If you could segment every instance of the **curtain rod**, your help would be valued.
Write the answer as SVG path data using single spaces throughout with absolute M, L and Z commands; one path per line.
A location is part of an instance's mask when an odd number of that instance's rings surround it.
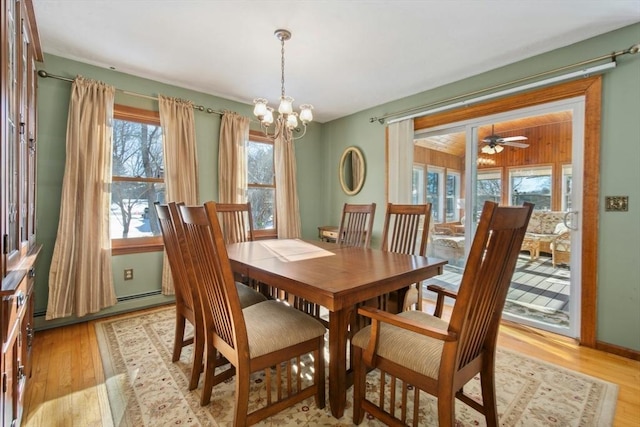
M 70 78 L 51 74 L 44 70 L 38 70 L 38 75 L 43 78 L 52 78 L 60 80 L 69 82 L 73 82 L 75 80 Z M 138 97 L 146 99 L 158 101 L 158 98 L 151 96 L 129 91 L 123 90 L 116 87 L 116 91 L 129 95 Z M 205 107 L 201 105 L 196 105 L 194 104 L 193 108 L 198 111 L 205 112 L 210 114 L 214 114 L 223 115 L 225 112 L 213 110 L 212 108 Z
M 400 111 L 370 118 L 370 123 L 377 122 L 383 125 L 387 118 L 398 116 L 414 112 L 411 116 L 407 116 L 393 120 L 396 121 L 419 116 L 425 113 L 427 108 L 454 101 L 502 88 L 511 85 L 524 82 L 530 80 L 569 69 L 608 59 L 615 61 L 618 56 L 629 54 L 637 54 L 640 50 L 640 43 L 636 43 L 627 49 L 604 55 L 577 63 L 561 67 L 511 81 L 475 91 L 456 96 L 439 101 L 410 108 Z M 487 95 L 484 97 L 480 97 L 475 100 L 476 102 L 480 98 L 486 99 L 492 95 Z M 512 92 L 519 90 L 521 88 L 513 88 Z M 467 103 L 474 100 L 468 100 L 461 103 Z M 525 85 L 522 89 L 526 89 L 529 85 Z M 438 110 L 446 109 L 446 106 Z M 424 111 L 415 112 L 419 110 L 425 110 Z M 496 96 L 500 96 L 499 92 Z M 457 103 L 452 106 L 457 106 Z

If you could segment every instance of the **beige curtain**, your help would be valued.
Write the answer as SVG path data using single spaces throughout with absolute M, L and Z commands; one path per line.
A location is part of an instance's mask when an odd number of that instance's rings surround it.
M 301 234 L 301 225 L 299 211 L 299 205 L 296 182 L 296 163 L 295 158 L 294 143 L 291 130 L 287 129 L 283 118 L 280 115 L 276 120 L 276 136 L 274 140 L 274 148 L 276 179 L 276 205 L 278 238 L 282 239 L 291 238 L 300 238 Z
M 163 143 L 166 195 L 167 201 L 183 202 L 189 205 L 198 204 L 198 178 L 197 151 L 195 132 L 195 122 L 192 102 L 159 95 L 159 110 L 163 136 Z M 162 294 L 171 295 L 175 293 L 169 265 L 165 252 L 163 265 L 162 286 Z
M 109 230 L 111 169 L 112 161 L 112 122 L 115 88 L 100 82 L 85 79 L 79 76 L 72 82 L 67 128 L 65 169 L 63 179 L 59 224 L 49 274 L 49 291 L 46 318 L 48 320 L 74 315 L 81 317 L 114 305 L 117 301 L 113 284 L 111 257 L 111 243 Z
M 407 204 L 412 203 L 411 195 L 412 183 L 412 174 L 414 143 L 414 128 L 413 119 L 410 119 L 393 123 L 388 126 L 388 177 L 387 175 L 389 189 L 388 202 L 392 203 Z
M 218 200 L 222 203 L 246 203 L 247 199 L 247 173 L 246 150 L 246 142 L 249 137 L 249 131 L 250 119 L 231 112 L 225 112 L 222 117 L 219 145 L 218 170 L 219 175 L 218 180 L 219 195 Z

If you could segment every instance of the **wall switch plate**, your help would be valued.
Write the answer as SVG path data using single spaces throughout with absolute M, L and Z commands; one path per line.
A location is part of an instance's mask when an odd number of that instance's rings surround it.
M 605 211 L 621 211 L 625 212 L 628 211 L 628 196 L 605 196 Z
M 124 270 L 124 280 L 132 280 L 133 278 L 133 270 L 132 268 L 128 268 Z

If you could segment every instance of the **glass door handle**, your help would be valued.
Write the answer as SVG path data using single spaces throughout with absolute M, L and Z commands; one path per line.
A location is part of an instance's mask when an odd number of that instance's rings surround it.
M 577 223 L 576 218 L 577 220 L 578 211 L 573 211 L 569 210 L 564 214 L 563 221 L 564 225 L 569 229 L 574 231 L 578 230 L 578 226 L 573 226 L 574 223 Z

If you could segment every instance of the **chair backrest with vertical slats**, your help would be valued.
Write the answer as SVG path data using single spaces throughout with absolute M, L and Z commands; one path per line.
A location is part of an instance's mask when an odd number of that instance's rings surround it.
M 347 204 L 345 203 L 343 207 L 342 216 L 337 239 L 337 243 L 341 245 L 348 246 L 363 247 L 368 248 L 370 243 L 376 206 L 376 203 L 366 204 Z
M 529 202 L 520 207 L 499 206 L 492 202 L 485 202 L 467 261 L 448 328 L 458 333 L 459 341 L 454 354 L 443 354 L 443 359 L 456 360 L 457 370 L 461 369 L 488 349 L 495 350 L 500 319 L 519 253 L 533 207 Z
M 226 244 L 236 243 L 254 240 L 254 229 L 250 202 L 245 203 L 216 203 L 216 209 L 219 221 L 224 237 Z
M 424 256 L 426 252 L 428 231 L 431 214 L 431 204 L 409 205 L 404 205 L 388 203 L 384 222 L 382 240 L 382 250 L 392 252 L 419 255 Z
M 184 228 L 186 246 L 191 262 L 187 269 L 193 277 L 199 291 L 204 310 L 207 333 L 213 333 L 217 342 L 216 347 L 225 357 L 237 360 L 239 354 L 249 354 L 247 334 L 239 298 L 236 288 L 224 240 L 217 215 L 215 202 L 208 202 L 203 206 L 181 206 L 180 210 Z M 223 346 L 220 341 L 225 341 Z
M 172 275 L 176 297 L 177 304 L 184 304 L 190 310 L 194 311 L 194 300 L 192 292 L 194 291 L 190 284 L 177 237 L 175 225 L 171 215 L 170 206 L 166 204 L 155 203 L 155 207 L 161 230 L 166 253 Z

